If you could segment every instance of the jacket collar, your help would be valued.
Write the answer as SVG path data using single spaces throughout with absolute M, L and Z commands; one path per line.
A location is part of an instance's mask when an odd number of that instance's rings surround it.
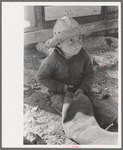
M 81 52 L 83 48 L 81 49 L 79 53 L 78 54 L 73 56 L 72 58 L 68 59 L 65 58 L 63 53 L 61 49 L 60 49 L 57 45 L 54 51 L 54 52 L 57 56 L 62 62 L 64 64 L 68 63 L 70 60 L 80 55 L 80 52 Z
M 57 56 L 62 62 L 64 64 L 65 64 L 71 60 L 69 59 L 67 59 L 65 58 L 63 53 L 61 49 L 57 46 L 56 47 L 54 51 Z

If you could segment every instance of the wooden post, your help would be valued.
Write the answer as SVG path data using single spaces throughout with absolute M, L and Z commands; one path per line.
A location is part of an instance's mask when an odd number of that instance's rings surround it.
M 101 14 L 102 16 L 102 20 L 105 20 L 106 18 L 106 6 L 102 6 Z
M 43 25 L 42 16 L 42 7 L 40 6 L 34 6 L 35 8 L 35 15 L 36 21 L 36 25 L 38 29 L 39 30 L 43 29 Z

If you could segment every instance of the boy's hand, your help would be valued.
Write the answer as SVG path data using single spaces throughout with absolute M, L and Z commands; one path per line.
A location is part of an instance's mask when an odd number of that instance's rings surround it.
M 72 85 L 67 85 L 65 84 L 63 91 L 65 94 L 68 90 L 68 88 L 72 88 L 74 86 Z
M 66 93 L 68 89 L 68 86 L 65 84 L 64 86 L 63 93 Z
M 84 91 L 82 89 L 78 89 L 74 94 L 76 96 L 80 94 L 84 94 Z

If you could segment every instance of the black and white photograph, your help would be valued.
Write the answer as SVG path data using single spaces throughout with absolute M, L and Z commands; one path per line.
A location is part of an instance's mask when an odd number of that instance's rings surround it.
M 20 82 L 21 94 L 20 99 L 16 99 L 16 101 L 21 101 L 21 119 L 20 124 L 22 125 L 21 130 L 21 146 L 28 148 L 34 147 L 75 148 L 91 148 L 95 147 L 102 148 L 119 148 L 121 145 L 121 88 L 120 80 L 121 68 L 121 60 L 120 25 L 121 21 L 120 17 L 120 2 L 71 2 L 43 2 L 35 2 L 34 4 L 30 2 L 21 2 L 22 14 L 22 31 L 22 42 L 21 46 L 22 52 L 22 60 L 19 56 L 18 49 L 14 50 L 18 56 L 22 64 L 21 73 L 22 80 Z M 16 34 L 18 29 L 14 29 Z M 18 62 L 16 66 L 21 66 Z M 19 7 L 18 4 L 14 7 Z M 6 123 L 3 119 L 4 125 Z M 13 80 L 13 86 L 15 84 Z

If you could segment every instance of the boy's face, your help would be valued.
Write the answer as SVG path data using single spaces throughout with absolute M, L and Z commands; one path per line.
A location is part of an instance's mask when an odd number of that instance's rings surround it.
M 60 44 L 61 49 L 66 53 L 70 55 L 77 55 L 81 49 L 82 47 L 82 42 L 83 44 L 82 40 L 82 36 L 78 36 L 80 37 L 73 37 L 69 38 L 64 41 L 63 40 Z

